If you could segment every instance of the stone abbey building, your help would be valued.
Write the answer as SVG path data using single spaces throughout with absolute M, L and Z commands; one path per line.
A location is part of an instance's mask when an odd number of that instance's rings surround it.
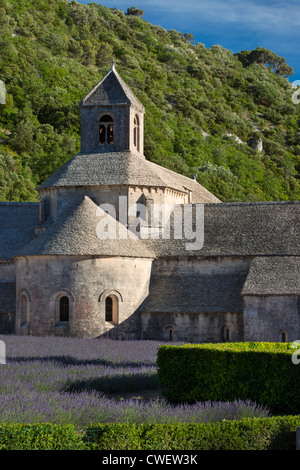
M 196 342 L 244 341 L 291 341 L 300 339 L 299 223 L 300 217 L 300 202 L 223 203 L 193 179 L 168 170 L 147 160 L 143 153 L 143 136 L 144 108 L 113 67 L 81 102 L 81 151 L 68 161 L 37 189 L 40 203 L 0 203 L 0 334 L 14 333 L 20 335 L 51 335 Z

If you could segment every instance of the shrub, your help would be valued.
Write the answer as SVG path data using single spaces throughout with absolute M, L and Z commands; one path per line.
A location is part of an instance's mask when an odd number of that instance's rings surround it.
M 296 450 L 296 429 L 300 424 L 300 416 L 286 416 L 284 417 L 260 418 L 245 418 L 241 420 L 212 423 L 143 424 L 139 425 L 124 423 L 93 424 L 84 430 L 76 430 L 72 425 L 63 426 L 46 423 L 34 425 L 26 424 L 0 424 L 0 450 L 7 450 L 149 450 L 153 451 L 158 450 Z
M 73 426 L 69 425 L 43 424 L 0 424 L 0 449 L 3 450 L 82 450 L 86 448 L 78 433 Z
M 134 424 L 124 423 L 110 423 L 108 424 L 95 424 L 88 427 L 85 433 L 84 439 L 88 448 L 91 450 L 102 450 L 106 449 L 113 450 L 141 450 L 141 427 L 139 427 Z
M 207 424 L 186 424 L 182 423 L 170 425 L 156 424 L 143 424 L 139 426 L 124 424 L 93 425 L 86 430 L 85 437 L 87 447 L 92 450 L 211 450 L 296 450 L 296 429 L 300 424 L 300 417 L 289 416 L 287 417 L 259 418 L 247 418 L 236 421 L 225 421 Z
M 300 410 L 300 397 L 299 393 L 300 381 L 300 369 L 291 361 L 293 349 L 290 343 L 249 343 L 230 343 L 172 346 L 164 345 L 159 348 L 157 358 L 158 376 L 168 400 L 174 403 L 185 402 L 192 403 L 198 401 L 232 401 L 236 399 L 253 401 L 269 408 L 271 412 L 297 414 Z

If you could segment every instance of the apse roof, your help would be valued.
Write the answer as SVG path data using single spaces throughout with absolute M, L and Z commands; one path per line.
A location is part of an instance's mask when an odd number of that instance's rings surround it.
M 38 236 L 33 239 L 21 249 L 16 251 L 15 256 L 67 255 L 84 255 L 111 256 L 130 257 L 153 258 L 154 254 L 144 246 L 143 242 L 138 238 L 133 236 L 126 228 L 96 205 L 89 197 L 83 196 L 80 200 L 68 207 L 57 219 L 54 223 L 50 224 L 46 230 Z M 116 231 L 105 234 L 106 228 Z M 106 224 L 101 224 L 104 217 L 107 222 Z

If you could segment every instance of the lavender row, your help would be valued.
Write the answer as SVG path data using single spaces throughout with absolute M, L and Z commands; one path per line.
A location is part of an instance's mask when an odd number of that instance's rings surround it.
M 209 402 L 192 405 L 171 406 L 161 400 L 145 401 L 130 400 L 116 401 L 96 392 L 66 393 L 53 392 L 49 393 L 39 393 L 32 391 L 31 393 L 6 395 L 0 395 L 0 422 L 36 423 L 47 422 L 65 424 L 72 424 L 78 427 L 85 427 L 92 423 L 118 422 L 139 423 L 174 423 L 178 422 L 195 423 L 203 423 L 214 422 L 226 419 L 230 420 L 250 417 L 269 416 L 268 410 L 253 403 L 238 401 L 232 403 L 228 402 L 209 403 Z
M 47 360 L 55 358 L 59 362 L 67 364 L 73 363 L 74 365 L 89 364 L 104 365 L 113 367 L 124 366 L 138 367 L 143 366 L 155 366 L 156 360 L 157 349 L 161 343 L 153 341 L 115 341 L 107 339 L 62 338 L 58 337 L 44 337 L 16 336 L 12 335 L 6 336 L 0 335 L 0 340 L 4 341 L 6 345 L 7 356 L 9 360 L 21 362 L 27 360 L 42 359 Z
M 109 398 L 106 394 L 159 389 L 156 366 L 156 355 L 160 343 L 147 341 L 119 341 L 92 339 L 23 337 L 22 336 L 0 336 L 6 347 L 6 365 L 0 365 L 0 422 L 40 422 L 69 423 L 78 426 L 85 426 L 95 422 L 130 422 L 134 423 L 151 422 L 171 423 L 180 422 L 209 422 L 225 419 L 237 419 L 248 416 L 267 416 L 269 411 L 250 402 L 220 403 L 205 403 L 193 405 L 172 406 L 162 399 L 153 399 L 149 401 L 133 400 L 118 400 Z

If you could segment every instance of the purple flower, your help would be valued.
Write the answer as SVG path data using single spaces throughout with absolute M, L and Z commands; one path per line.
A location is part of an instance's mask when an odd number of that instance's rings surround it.
M 50 422 L 64 424 L 73 424 L 81 428 L 94 422 L 121 422 L 144 423 L 159 422 L 164 423 L 187 422 L 210 422 L 226 419 L 238 419 L 244 417 L 269 416 L 268 410 L 254 403 L 241 401 L 229 402 L 185 404 L 176 406 L 170 404 L 163 398 L 147 400 L 122 400 L 110 397 L 112 393 L 119 394 L 131 391 L 159 390 L 156 365 L 156 354 L 160 343 L 152 341 L 116 341 L 105 339 L 89 339 L 17 336 L 0 336 L 6 345 L 6 365 L 0 365 L 0 422 L 21 422 L 25 423 Z

